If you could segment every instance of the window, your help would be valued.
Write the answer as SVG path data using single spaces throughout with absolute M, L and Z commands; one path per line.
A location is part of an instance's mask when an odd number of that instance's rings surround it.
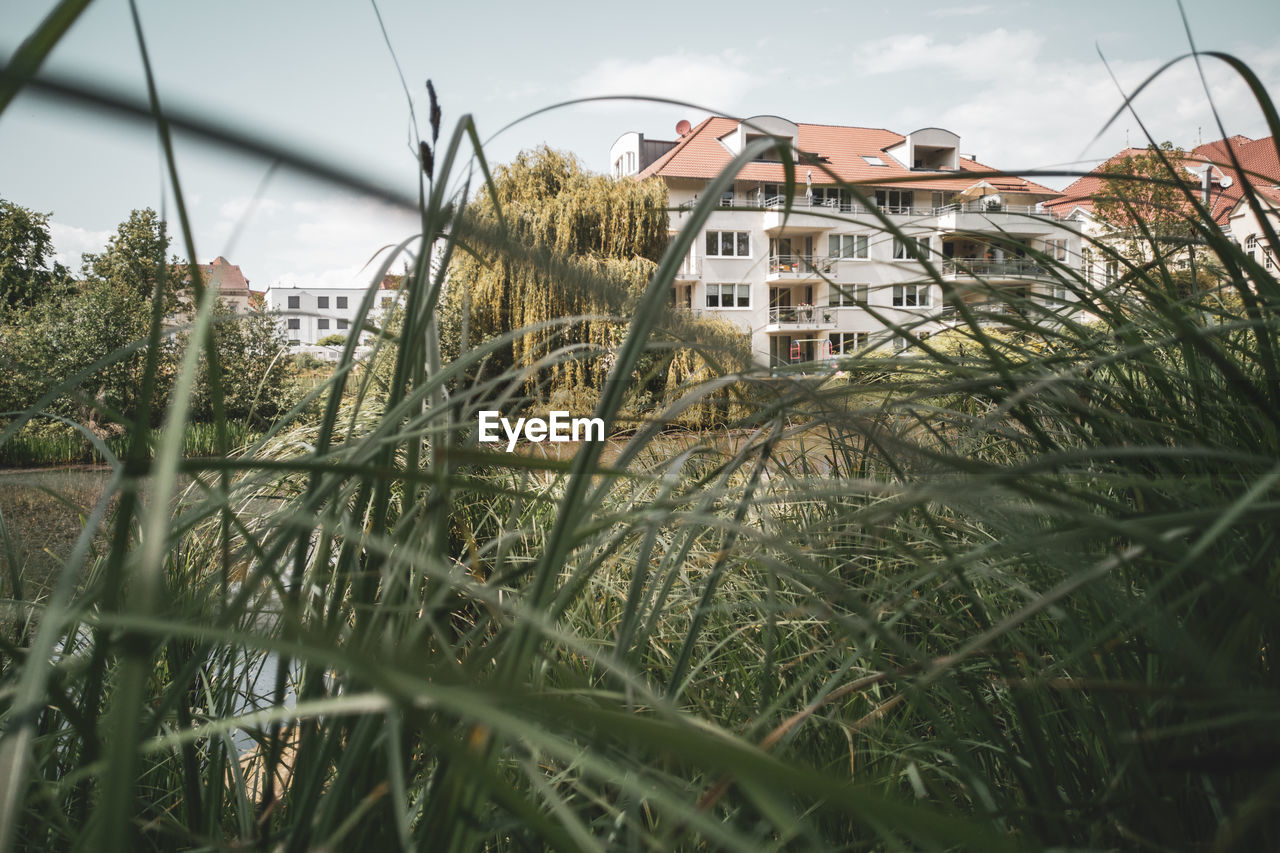
M 1111 285 L 1117 282 L 1119 276 L 1118 261 L 1111 260 L 1106 262 L 1104 270 L 1104 284 Z
M 287 328 L 290 330 L 300 330 L 300 318 L 287 318 Z
M 708 230 L 706 234 L 706 256 L 711 257 L 750 257 L 750 231 L 712 231 Z
M 1255 251 L 1258 242 L 1256 235 L 1250 235 L 1245 242 L 1245 246 L 1248 256 L 1251 260 L 1255 260 Z
M 348 297 L 344 296 L 337 296 L 336 299 L 336 309 L 348 309 Z
M 733 187 L 732 186 L 722 193 L 720 201 L 720 206 L 725 207 L 730 207 L 734 206 L 735 194 Z
M 869 336 L 868 332 L 840 332 L 829 334 L 830 351 L 831 355 L 842 355 L 851 354 L 866 348 Z
M 876 166 L 886 166 L 886 163 L 882 159 L 877 156 L 869 155 L 860 155 L 869 165 Z
M 865 259 L 869 257 L 869 235 L 839 234 L 829 235 L 829 256 L 834 258 L 859 259 Z
M 1053 260 L 1065 261 L 1067 257 L 1067 243 L 1066 239 L 1046 239 L 1044 251 L 1046 255 Z
M 1094 262 L 1093 249 L 1086 247 L 1081 250 L 1082 267 L 1087 281 L 1092 284 L 1095 280 L 1095 274 L 1093 266 Z
M 1048 286 L 1045 302 L 1051 307 L 1061 306 L 1065 302 L 1070 301 L 1072 297 L 1070 288 L 1066 285 L 1061 283 L 1053 283 Z
M 892 347 L 895 353 L 900 353 L 906 350 L 908 342 L 906 336 L 894 335 L 892 341 Z
M 914 200 L 914 192 L 909 190 L 876 190 L 876 205 L 890 213 L 910 213 Z
M 328 318 L 321 318 L 317 320 L 317 328 L 320 330 L 328 330 L 330 326 Z
M 812 198 L 812 204 L 816 206 L 824 206 L 836 209 L 848 209 L 851 203 L 851 197 L 848 191 L 839 187 L 829 186 L 816 186 L 811 188 Z
M 930 305 L 930 289 L 928 284 L 906 284 L 893 286 L 893 307 L 924 307 Z
M 336 328 L 339 330 L 347 330 L 349 327 L 349 320 L 339 318 L 336 322 Z
M 706 289 L 706 307 L 711 308 L 750 308 L 750 284 L 707 284 Z
M 322 309 L 329 309 L 329 297 L 325 296 L 318 296 L 317 299 L 317 308 Z
M 913 238 L 909 237 L 903 238 L 895 236 L 893 246 L 893 260 L 911 260 L 922 259 L 929 254 L 929 238 Z
M 829 297 L 829 306 L 834 307 L 845 307 L 865 305 L 869 302 L 869 284 L 845 284 L 833 285 Z
M 393 297 L 382 297 L 380 303 L 381 309 L 386 309 L 390 308 L 393 302 Z
M 287 307 L 290 309 L 300 309 L 300 296 L 287 296 Z

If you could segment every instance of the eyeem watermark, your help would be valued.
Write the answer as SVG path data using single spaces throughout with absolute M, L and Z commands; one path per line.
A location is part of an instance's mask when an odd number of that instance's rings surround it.
M 512 452 L 520 438 L 536 443 L 547 441 L 555 443 L 604 440 L 604 421 L 598 418 L 572 417 L 567 411 L 551 411 L 548 418 L 518 418 L 513 424 L 497 410 L 483 410 L 478 413 L 479 441 L 483 443 L 498 443 L 502 438 L 498 431 L 500 427 L 507 440 L 506 452 Z

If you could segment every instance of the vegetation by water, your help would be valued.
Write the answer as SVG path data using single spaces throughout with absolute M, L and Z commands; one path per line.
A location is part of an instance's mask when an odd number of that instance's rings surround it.
M 478 137 L 466 116 L 444 140 L 424 128 L 423 239 L 409 248 L 403 319 L 381 336 L 374 370 L 354 371 L 351 340 L 335 373 L 240 453 L 188 460 L 180 444 L 215 308 L 203 300 L 176 368 L 159 436 L 141 414 L 51 593 L 14 603 L 40 618 L 5 638 L 0 673 L 0 847 L 35 849 L 687 849 L 1274 849 L 1280 846 L 1280 693 L 1275 662 L 1280 544 L 1274 528 L 1280 485 L 1280 280 L 1219 233 L 1193 195 L 1187 198 L 1196 246 L 1149 243 L 1154 262 L 1137 262 L 1104 243 L 1092 247 L 1123 267 L 1121 281 L 1102 287 L 1050 258 L 1036 257 L 1085 310 L 1015 298 L 999 335 L 972 310 L 948 340 L 911 335 L 908 357 L 847 359 L 843 377 L 723 373 L 667 391 L 614 455 L 587 443 L 569 460 L 490 452 L 475 443 L 476 412 L 533 405 L 520 362 L 491 373 L 483 365 L 510 352 L 519 328 L 464 345 L 443 360 L 438 319 L 445 270 L 454 253 L 524 259 L 523 237 L 464 214 L 461 151 Z M 671 351 L 666 309 L 673 276 L 731 174 L 711 184 L 648 278 L 616 346 L 538 353 L 549 369 L 583 357 L 604 377 L 593 412 L 617 427 L 638 367 Z M 734 434 L 676 448 L 659 439 L 671 419 L 732 383 L 752 406 Z M 792 150 L 763 138 L 750 142 L 732 169 L 772 148 L 785 164 Z M 56 20 L 13 64 L 21 70 L 54 41 Z M 1184 288 L 1180 264 L 1193 261 L 1214 287 Z M 146 361 L 137 395 L 151 400 L 161 368 Z M 220 130 L 221 142 L 277 157 L 259 144 Z M 1261 88 L 1255 91 L 1279 138 L 1280 122 Z M 89 560 L 99 522 L 107 521 L 101 555 Z M 580 287 L 612 285 L 584 273 Z M 429 263 L 437 239 L 446 264 Z

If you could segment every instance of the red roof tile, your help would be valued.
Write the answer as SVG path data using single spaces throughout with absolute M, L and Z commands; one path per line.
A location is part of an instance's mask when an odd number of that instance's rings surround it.
M 1218 184 L 1214 185 L 1210 198 L 1210 211 L 1218 226 L 1224 226 L 1231 212 L 1244 194 L 1244 179 L 1251 181 L 1256 188 L 1261 184 L 1270 186 L 1280 180 L 1280 155 L 1272 138 L 1254 140 L 1237 135 L 1197 146 L 1188 153 L 1185 164 L 1193 169 L 1205 163 L 1212 163 L 1218 170 L 1213 175 L 1219 179 L 1224 176 L 1231 178 L 1231 186 L 1224 189 Z M 1078 207 L 1091 211 L 1093 207 L 1093 197 L 1101 188 L 1101 171 L 1109 164 L 1143 153 L 1145 149 L 1129 148 L 1119 152 L 1064 189 L 1061 197 L 1044 205 L 1056 213 L 1065 214 Z M 1243 175 L 1234 167 L 1232 160 L 1233 155 L 1244 171 Z
M 955 172 L 927 172 L 908 169 L 886 152 L 906 139 L 901 134 L 882 129 L 805 124 L 798 124 L 797 148 L 816 157 L 817 163 L 797 163 L 795 180 L 800 181 L 812 170 L 814 185 L 843 182 L 885 186 L 899 185 L 916 189 L 962 191 L 983 179 L 1001 191 L 1056 196 L 1056 191 L 1015 176 L 997 175 L 956 176 Z M 707 118 L 683 136 L 674 147 L 640 173 L 639 178 L 651 177 L 711 179 L 720 173 L 734 156 L 719 140 L 739 126 L 739 120 L 723 117 Z M 736 179 L 743 181 L 784 182 L 785 174 L 781 163 L 753 162 L 743 167 Z M 960 157 L 960 172 L 984 173 L 997 171 L 976 161 Z M 863 156 L 876 156 L 886 165 L 878 167 L 867 162 Z

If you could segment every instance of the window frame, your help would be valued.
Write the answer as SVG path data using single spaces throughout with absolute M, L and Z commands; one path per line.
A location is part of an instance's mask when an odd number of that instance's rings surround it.
M 828 307 L 864 307 L 869 304 L 870 283 L 836 283 L 832 282 L 828 294 Z
M 339 310 L 348 309 L 348 296 L 335 296 L 335 307 Z
M 852 233 L 828 234 L 828 256 L 840 260 L 862 260 L 869 259 L 869 235 Z M 846 252 L 847 244 L 852 244 L 852 255 Z
M 704 233 L 704 247 L 706 251 L 706 257 L 719 258 L 744 258 L 748 259 L 752 257 L 751 234 L 750 230 L 733 230 L 707 229 Z M 731 239 L 731 248 L 735 251 L 730 254 L 722 254 L 721 252 L 725 246 L 724 235 L 734 235 Z M 745 254 L 738 252 L 744 238 L 746 243 L 746 250 Z M 715 251 L 711 251 L 713 239 L 716 244 Z
M 329 309 L 329 296 L 317 296 L 317 309 Z
M 301 308 L 300 301 L 300 295 L 290 295 L 286 297 L 286 307 L 291 310 L 298 310 Z
M 900 283 L 893 285 L 892 306 L 896 308 L 927 308 L 931 306 L 931 285 L 924 283 Z M 908 299 L 915 300 L 908 303 Z
M 704 293 L 704 306 L 709 309 L 724 310 L 747 310 L 751 308 L 751 285 L 746 283 L 719 282 L 705 284 Z M 729 300 L 731 304 L 725 304 L 726 294 Z M 716 303 L 712 305 L 713 292 Z M 741 303 L 745 297 L 745 304 Z

